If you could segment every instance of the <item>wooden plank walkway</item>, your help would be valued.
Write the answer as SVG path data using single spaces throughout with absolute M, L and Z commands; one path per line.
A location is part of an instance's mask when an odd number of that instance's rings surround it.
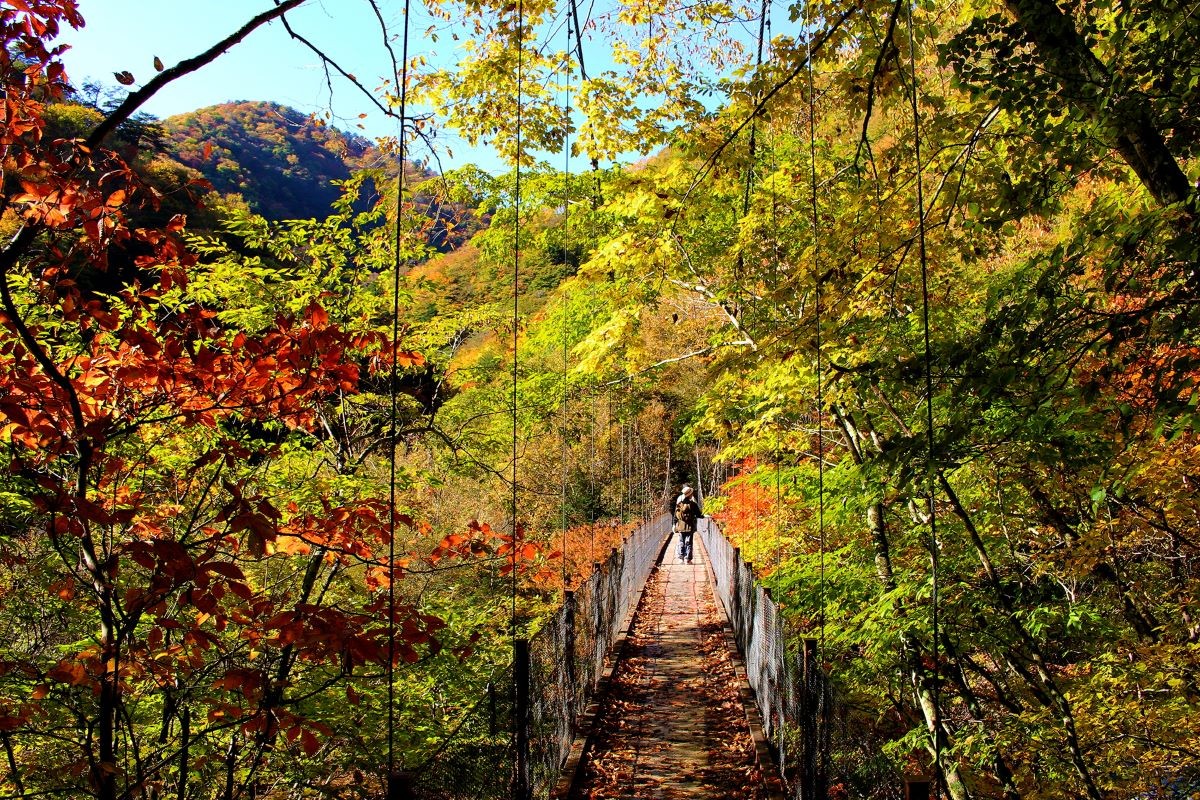
M 599 712 L 575 797 L 612 800 L 628 798 L 765 800 L 767 796 L 755 757 L 755 746 L 740 695 L 741 685 L 725 631 L 723 613 L 716 602 L 701 542 L 696 537 L 694 564 L 680 563 L 672 540 L 660 567 L 652 574 L 639 606 L 632 631 Z

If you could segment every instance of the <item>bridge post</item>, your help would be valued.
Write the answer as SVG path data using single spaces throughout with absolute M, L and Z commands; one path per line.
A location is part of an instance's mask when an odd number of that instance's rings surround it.
M 515 694 L 514 727 L 515 760 L 513 782 L 513 800 L 528 800 L 531 796 L 530 763 L 530 719 L 531 669 L 529 639 L 515 639 L 514 644 L 514 674 Z
M 821 751 L 822 699 L 824 688 L 820 673 L 819 652 L 819 641 L 815 638 L 805 638 L 803 644 L 801 687 L 801 712 L 802 716 L 801 747 L 801 800 L 815 800 L 826 796 L 824 761 Z
M 499 729 L 497 717 L 497 696 L 496 687 L 494 682 L 489 681 L 487 685 L 487 689 L 489 709 L 489 736 L 496 736 Z
M 388 782 L 388 789 L 387 796 L 388 800 L 415 800 L 415 794 L 413 790 L 413 775 L 409 772 L 399 770 L 390 774 Z
M 927 779 L 905 779 L 905 800 L 930 800 L 931 794 L 931 781 Z
M 734 546 L 732 550 L 731 564 L 729 569 L 728 594 L 730 601 L 729 616 L 735 631 L 744 629 L 743 611 L 740 600 L 741 596 L 740 586 L 741 570 L 742 561 L 740 547 Z
M 603 668 L 607 642 L 602 646 L 597 646 L 593 643 L 600 639 L 604 630 L 605 606 L 602 582 L 605 576 L 602 572 L 600 562 L 594 561 L 592 565 L 593 570 L 589 579 L 590 595 L 591 618 L 589 622 L 592 645 L 587 677 L 589 694 L 595 689 Z
M 571 698 L 568 702 L 574 704 L 574 698 L 579 697 L 578 687 L 576 646 L 577 640 L 576 603 L 574 591 L 566 590 L 563 599 L 564 638 L 563 647 L 565 663 L 565 675 L 567 684 L 565 696 Z

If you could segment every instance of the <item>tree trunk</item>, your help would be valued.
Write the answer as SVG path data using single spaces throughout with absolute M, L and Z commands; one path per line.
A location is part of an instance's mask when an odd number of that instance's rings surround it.
M 22 782 L 11 739 L 11 734 L 7 731 L 0 731 L 0 739 L 3 743 L 9 767 L 10 779 L 16 792 L 16 797 L 21 798 L 25 798 L 25 790 Z
M 908 678 L 913 687 L 917 706 L 931 735 L 927 748 L 935 757 L 938 751 L 944 752 L 948 749 L 949 735 L 939 708 L 933 682 L 925 668 L 920 643 L 913 634 L 906 632 L 901 635 L 902 656 Z M 890 593 L 896 588 L 890 554 L 890 543 L 886 526 L 885 509 L 881 502 L 874 502 L 867 509 L 867 524 L 872 537 L 877 576 L 884 591 Z M 865 461 L 864 442 L 869 441 L 859 429 L 852 415 L 845 408 L 833 407 L 832 413 L 840 428 L 852 459 L 860 465 Z M 957 769 L 957 763 L 943 761 L 939 766 L 942 780 L 952 800 L 970 800 L 971 796 Z M 896 620 L 903 620 L 908 615 L 903 605 L 897 604 L 894 608 Z M 941 744 L 940 748 L 934 745 L 935 740 Z
M 190 755 L 190 739 L 191 735 L 190 724 L 190 710 L 185 701 L 180 715 L 181 729 L 181 742 L 179 754 L 178 779 L 177 789 L 178 793 L 178 800 L 187 800 L 187 783 Z
M 1059 688 L 1047 665 L 1040 646 L 1019 619 L 1009 593 L 1003 586 L 984 542 L 970 515 L 962 504 L 957 494 L 944 474 L 939 473 L 938 482 L 967 533 L 980 561 L 994 594 L 996 603 L 1018 637 L 1028 650 L 1042 691 L 1049 700 L 1048 706 L 1059 713 L 1072 763 L 1090 798 L 1101 800 L 1102 796 L 1092 777 L 1080 742 L 1070 701 Z
M 1065 14 L 1054 0 L 1006 0 L 1006 7 L 1034 44 L 1039 57 L 1048 71 L 1057 77 L 1068 92 L 1070 101 L 1113 134 L 1115 148 L 1156 200 L 1164 206 L 1188 200 L 1191 193 L 1190 183 L 1167 146 L 1164 138 L 1153 118 L 1146 98 L 1114 85 L 1113 77 L 1079 34 L 1072 19 Z
M 955 667 L 947 672 L 957 684 L 971 714 L 983 726 L 985 712 L 977 694 L 972 687 L 962 664 L 962 659 L 948 639 L 945 645 L 947 657 L 954 661 Z M 1005 800 L 1020 800 L 1014 776 L 994 736 L 989 731 L 988 736 L 993 752 L 993 762 L 995 773 Z
M 116 641 L 116 626 L 113 618 L 110 598 L 101 597 L 101 613 L 100 650 L 104 666 L 100 681 L 96 726 L 98 739 L 98 758 L 93 767 L 93 777 L 98 800 L 116 800 L 116 775 L 115 730 L 117 711 L 120 701 L 120 686 L 117 666 L 118 652 Z

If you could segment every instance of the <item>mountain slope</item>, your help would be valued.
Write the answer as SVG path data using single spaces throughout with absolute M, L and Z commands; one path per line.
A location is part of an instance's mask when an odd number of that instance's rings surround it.
M 294 109 L 274 103 L 258 102 L 231 102 L 171 117 L 161 121 L 168 147 L 181 162 L 201 172 L 219 193 L 239 193 L 252 209 L 270 220 L 324 217 L 339 191 L 331 182 L 348 178 L 353 168 L 362 165 L 375 150 L 366 139 L 322 125 Z

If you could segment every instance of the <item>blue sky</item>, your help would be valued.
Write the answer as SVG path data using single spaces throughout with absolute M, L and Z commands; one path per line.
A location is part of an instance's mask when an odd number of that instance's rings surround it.
M 210 65 L 165 87 L 143 109 L 160 118 L 234 100 L 271 100 L 310 113 L 332 112 L 334 126 L 370 137 L 396 134 L 396 122 L 376 109 L 355 87 L 335 76 L 331 93 L 318 58 L 300 43 L 291 40 L 281 24 L 274 22 L 259 29 Z M 65 30 L 57 41 L 72 45 L 64 57 L 69 76 L 76 85 L 90 79 L 115 87 L 114 73 L 127 70 L 135 76 L 137 87 L 153 76 L 155 56 L 167 66 L 196 55 L 241 26 L 254 15 L 274 6 L 269 0 L 79 0 L 86 25 L 81 31 Z M 363 0 L 312 0 L 287 16 L 296 32 L 312 41 L 372 90 L 392 72 L 376 17 Z M 472 162 L 494 172 L 504 168 L 487 147 L 472 149 L 448 131 L 440 131 L 455 158 L 442 160 L 446 167 Z M 432 22 L 415 14 L 409 46 L 411 55 L 425 55 L 432 60 L 454 57 L 452 38 L 443 35 L 435 45 L 420 36 Z M 402 3 L 382 0 L 385 19 L 395 32 L 401 31 Z
M 354 86 L 334 74 L 331 88 L 319 58 L 302 44 L 291 39 L 279 21 L 261 27 L 208 66 L 167 86 L 144 106 L 145 111 L 161 118 L 228 101 L 259 100 L 279 102 L 306 113 L 331 114 L 330 122 L 337 127 L 373 138 L 397 134 L 397 122 L 380 111 Z M 57 41 L 72 45 L 64 57 L 70 78 L 77 85 L 89 79 L 117 88 L 114 72 L 132 72 L 137 87 L 153 76 L 156 56 L 168 67 L 202 52 L 243 25 L 251 17 L 273 7 L 273 0 L 78 0 L 87 25 L 81 31 L 65 30 Z M 287 15 L 293 29 L 319 47 L 370 90 L 392 75 L 392 66 L 375 13 L 366 0 L 310 0 Z M 445 29 L 454 24 L 429 19 L 421 2 L 414 2 L 410 38 L 410 56 L 424 56 L 432 65 L 455 63 L 460 45 Z M 446 169 L 472 162 L 494 173 L 508 169 L 488 146 L 472 147 L 444 126 L 436 131 L 441 166 Z M 402 29 L 404 0 L 378 0 L 385 23 L 397 37 Z M 586 54 L 591 73 L 610 65 L 608 47 L 594 47 Z M 613 5 L 602 0 L 579 0 L 581 16 L 611 10 Z M 557 23 L 554 31 L 556 50 L 566 46 L 565 30 Z M 752 24 L 732 33 L 747 44 L 756 29 Z M 423 35 L 434 25 L 442 31 L 436 43 Z M 562 164 L 562 154 L 542 154 L 550 163 Z M 414 147 L 411 158 L 429 160 L 428 154 Z M 573 168 L 586 169 L 584 159 L 573 159 Z M 720 100 L 709 97 L 706 105 Z M 400 42 L 392 43 L 398 54 Z

